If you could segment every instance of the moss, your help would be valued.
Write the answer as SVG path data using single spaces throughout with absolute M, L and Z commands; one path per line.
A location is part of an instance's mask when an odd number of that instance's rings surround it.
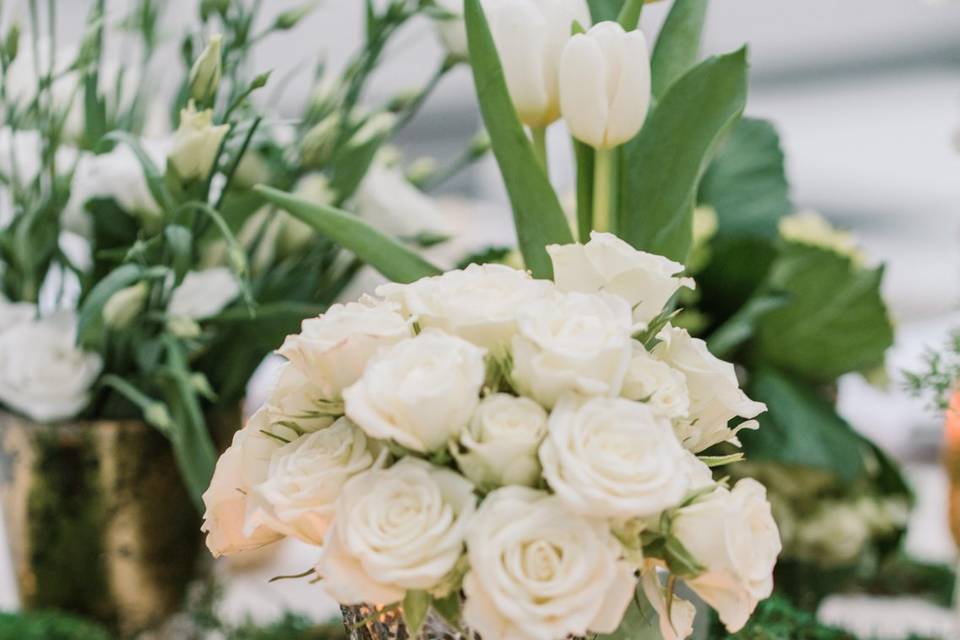
M 110 640 L 111 636 L 106 630 L 93 624 L 76 617 L 61 613 L 42 611 L 26 614 L 20 614 L 0 613 L 0 640 Z

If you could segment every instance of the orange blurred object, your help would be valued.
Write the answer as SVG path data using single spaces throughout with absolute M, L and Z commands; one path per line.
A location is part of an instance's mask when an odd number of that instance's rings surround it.
M 946 413 L 944 432 L 944 453 L 943 460 L 949 481 L 949 518 L 950 528 L 956 544 L 960 547 L 960 388 L 951 397 Z

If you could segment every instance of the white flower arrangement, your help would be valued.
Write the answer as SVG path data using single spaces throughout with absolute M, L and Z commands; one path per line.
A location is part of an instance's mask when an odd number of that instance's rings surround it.
M 441 607 L 452 623 L 484 637 L 548 640 L 616 631 L 638 587 L 659 613 L 663 637 L 686 637 L 692 629 L 693 609 L 672 592 L 681 578 L 736 632 L 772 589 L 772 571 L 782 544 L 762 485 L 747 478 L 728 488 L 696 454 L 711 444 L 736 441 L 731 419 L 751 419 L 766 408 L 743 395 L 732 366 L 713 357 L 701 342 L 669 324 L 670 306 L 636 317 L 643 300 L 667 300 L 679 287 L 692 284 L 655 256 L 629 248 L 609 234 L 595 233 L 587 245 L 551 246 L 558 281 L 533 279 L 528 273 L 502 266 L 476 266 L 377 290 L 382 298 L 335 306 L 286 341 L 279 352 L 289 359 L 271 396 L 222 456 L 205 497 L 207 544 L 215 556 L 231 554 L 291 536 L 321 548 L 314 571 L 340 605 L 399 606 L 414 631 L 427 611 L 413 602 L 456 604 Z M 624 268 L 576 269 L 568 279 L 560 263 L 576 255 L 589 256 L 610 245 Z

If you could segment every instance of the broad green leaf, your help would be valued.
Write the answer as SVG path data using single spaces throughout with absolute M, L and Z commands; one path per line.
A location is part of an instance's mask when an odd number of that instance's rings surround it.
M 792 210 L 782 151 L 778 134 L 768 121 L 743 118 L 719 148 L 700 185 L 699 202 L 714 207 L 718 217 L 718 235 L 747 234 L 773 237 L 777 236 L 778 220 Z
M 384 136 L 376 136 L 360 145 L 355 146 L 348 143 L 332 163 L 332 174 L 330 184 L 331 190 L 336 193 L 338 202 L 343 203 L 349 200 L 354 194 L 369 170 L 384 140 Z
M 620 207 L 620 235 L 636 248 L 662 255 L 678 261 L 686 261 L 692 241 L 693 204 L 700 178 L 720 138 L 738 119 L 745 105 L 747 89 L 747 71 L 746 48 L 732 53 L 708 59 L 695 67 L 672 85 L 649 116 L 641 132 L 623 148 Z
M 673 5 L 658 35 L 651 59 L 652 92 L 655 99 L 661 98 L 670 86 L 694 66 L 699 55 L 701 39 L 705 19 L 708 0 L 675 0 Z
M 573 236 L 557 196 L 525 133 L 511 101 L 497 51 L 479 0 L 465 0 L 465 14 L 471 62 L 480 109 L 491 140 L 492 149 L 499 165 L 512 206 L 519 247 L 527 267 L 536 278 L 552 278 L 552 265 L 546 250 L 547 245 L 573 243 Z
M 617 630 L 609 634 L 596 634 L 596 640 L 663 640 L 659 628 L 658 615 L 640 587 L 638 586 L 624 616 Z
M 756 430 L 743 430 L 739 434 L 749 461 L 773 461 L 823 470 L 834 474 L 843 481 L 853 481 L 865 473 L 864 456 L 866 449 L 858 435 L 829 402 L 814 386 L 799 381 L 772 368 L 765 367 L 751 371 L 747 392 L 752 399 L 766 403 L 769 411 L 759 416 L 760 428 Z
M 410 636 L 414 638 L 418 637 L 420 631 L 426 619 L 431 603 L 431 598 L 430 594 L 424 591 L 412 590 L 408 590 L 403 600 L 403 616 Z
M 459 628 L 461 620 L 461 612 L 462 604 L 459 592 L 456 591 L 443 598 L 433 600 L 432 605 L 435 611 L 445 620 L 455 628 Z
M 288 212 L 339 244 L 391 280 L 404 283 L 412 282 L 421 278 L 439 274 L 440 270 L 425 260 L 412 250 L 353 215 L 332 207 L 320 205 L 263 185 L 254 188 L 266 201 Z
M 594 23 L 605 21 L 612 21 L 617 19 L 622 9 L 625 0 L 588 0 L 588 3 Z
M 881 292 L 883 268 L 870 269 L 856 265 L 851 258 L 827 249 L 796 243 L 786 243 L 772 267 L 767 285 L 772 290 L 783 291 L 791 297 L 789 304 L 764 316 L 758 324 L 757 359 L 816 382 L 829 383 L 845 373 L 865 371 L 882 363 L 885 351 L 893 343 L 893 328 Z
M 722 323 L 738 312 L 763 286 L 778 252 L 776 240 L 757 236 L 730 236 L 711 239 L 709 246 L 709 259 L 705 267 L 696 275 L 698 291 L 700 298 L 697 308 L 706 314 L 716 324 Z
M 758 295 L 752 298 L 731 317 L 711 333 L 707 340 L 708 347 L 713 354 L 722 359 L 730 360 L 734 351 L 752 338 L 755 332 L 757 323 L 764 315 L 789 303 L 789 297 L 783 293 L 772 292 Z

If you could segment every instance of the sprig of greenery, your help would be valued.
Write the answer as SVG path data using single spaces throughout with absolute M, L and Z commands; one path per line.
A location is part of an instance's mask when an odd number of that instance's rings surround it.
M 957 390 L 960 383 L 960 329 L 951 335 L 941 350 L 929 349 L 924 356 L 924 369 L 917 371 L 908 371 L 904 372 L 906 390 L 916 397 L 928 397 L 930 408 L 939 411 L 945 410 L 949 403 L 951 395 Z

